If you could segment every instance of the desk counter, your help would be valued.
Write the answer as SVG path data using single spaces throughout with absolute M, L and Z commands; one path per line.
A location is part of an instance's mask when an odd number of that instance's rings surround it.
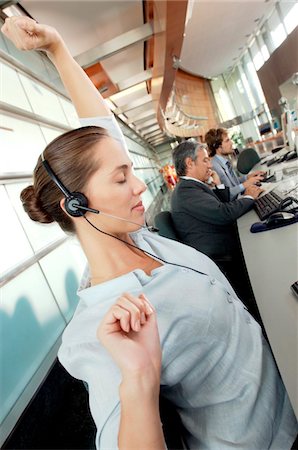
M 257 233 L 251 233 L 250 228 L 253 223 L 261 221 L 253 209 L 252 210 L 237 220 L 238 228 L 242 247 L 251 283 L 263 322 L 279 369 L 297 417 L 298 417 L 298 299 L 290 289 L 291 284 L 298 280 L 298 223 L 268 231 Z

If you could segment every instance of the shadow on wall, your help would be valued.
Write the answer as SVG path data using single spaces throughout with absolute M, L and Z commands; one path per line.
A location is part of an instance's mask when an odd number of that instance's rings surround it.
M 1 423 L 18 399 L 26 386 L 62 332 L 68 322 L 71 318 L 78 302 L 76 292 L 78 284 L 77 276 L 73 270 L 68 270 L 65 275 L 65 290 L 67 302 L 67 307 L 64 313 L 66 317 L 63 316 L 57 307 L 54 307 L 55 315 L 45 321 L 39 319 L 36 315 L 29 298 L 25 296 L 20 297 L 16 300 L 16 304 L 13 314 L 9 314 L 0 308 L 0 372 L 1 376 L 0 395 L 0 421 Z M 43 301 L 41 292 L 40 302 Z

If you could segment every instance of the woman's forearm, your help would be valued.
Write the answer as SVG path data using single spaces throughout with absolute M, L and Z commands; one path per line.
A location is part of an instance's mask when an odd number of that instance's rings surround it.
M 112 114 L 108 107 L 106 105 L 102 96 L 84 71 L 74 59 L 70 53 L 62 39 L 60 40 L 52 50 L 48 54 L 58 71 L 62 81 L 65 87 L 68 92 L 79 117 L 89 117 L 106 116 Z
M 159 412 L 159 383 L 152 382 L 152 378 L 147 373 L 141 376 L 131 379 L 124 379 L 120 387 L 121 416 L 119 434 L 118 438 L 119 450 L 164 450 L 166 449 Z

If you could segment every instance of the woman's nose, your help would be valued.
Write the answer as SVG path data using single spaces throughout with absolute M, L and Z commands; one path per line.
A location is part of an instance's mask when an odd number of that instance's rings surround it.
M 135 194 L 138 194 L 136 195 L 143 193 L 147 188 L 146 184 L 139 178 L 136 176 L 134 176 L 135 180 L 134 189 L 133 189 Z

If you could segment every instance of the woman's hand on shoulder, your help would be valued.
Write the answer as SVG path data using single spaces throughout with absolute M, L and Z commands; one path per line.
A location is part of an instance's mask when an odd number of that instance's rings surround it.
M 34 20 L 28 17 L 18 16 L 14 16 L 6 19 L 4 24 L 1 29 L 2 33 L 8 38 L 9 38 L 16 47 L 21 50 L 42 50 L 50 53 L 54 53 L 57 47 L 63 42 L 61 37 L 54 27 L 39 24 Z
M 109 310 L 98 327 L 97 334 L 98 339 L 111 355 L 122 372 L 123 377 L 137 377 L 147 372 L 154 373 L 155 381 L 159 386 L 161 365 L 161 351 L 155 310 L 143 293 L 137 297 L 125 292 Z

